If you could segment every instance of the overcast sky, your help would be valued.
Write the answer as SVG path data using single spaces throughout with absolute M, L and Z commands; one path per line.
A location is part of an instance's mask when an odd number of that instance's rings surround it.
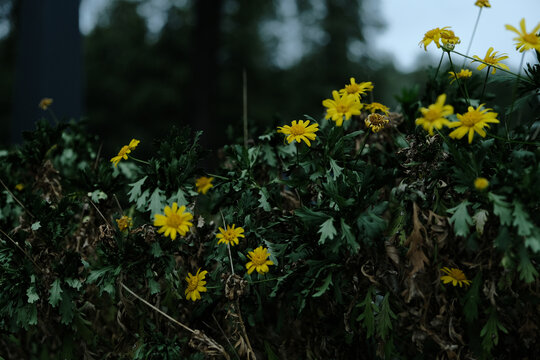
M 428 58 L 433 63 L 437 64 L 441 51 L 431 44 L 426 52 L 418 44 L 425 32 L 436 27 L 450 26 L 461 40 L 455 51 L 466 52 L 478 14 L 479 8 L 474 5 L 475 0 L 374 0 L 379 2 L 379 11 L 373 13 L 374 16 L 382 16 L 381 21 L 387 26 L 382 30 L 366 32 L 368 44 L 375 49 L 375 56 L 393 59 L 397 67 L 403 71 L 413 71 L 420 61 L 425 62 Z M 510 24 L 519 29 L 519 23 L 522 18 L 526 19 L 527 31 L 531 31 L 540 21 L 540 0 L 490 0 L 492 7 L 483 9 L 478 27 L 469 55 L 477 55 L 483 58 L 490 45 L 497 51 L 508 54 L 509 58 L 504 62 L 516 70 L 521 60 L 521 54 L 515 50 L 513 38 L 517 35 L 505 29 L 505 24 Z M 299 54 L 293 53 L 300 49 L 297 31 L 298 27 L 294 22 L 295 9 L 285 2 L 284 10 L 288 23 L 276 30 L 277 35 L 283 37 L 279 53 L 283 54 L 282 59 L 277 59 L 277 63 L 285 66 L 299 59 Z M 159 31 L 164 21 L 165 11 L 171 3 L 182 4 L 187 0 L 153 0 L 146 3 L 141 10 L 147 18 L 148 27 L 153 31 Z M 100 12 L 108 2 L 107 0 L 82 0 L 80 10 L 80 23 L 81 31 L 86 34 L 91 30 L 96 22 Z M 528 51 L 525 60 L 534 61 L 534 51 Z M 456 61 L 460 66 L 463 61 Z

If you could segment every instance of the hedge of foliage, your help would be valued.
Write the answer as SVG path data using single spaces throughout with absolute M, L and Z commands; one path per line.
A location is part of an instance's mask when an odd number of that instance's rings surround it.
M 152 145 L 133 139 L 116 154 L 101 154 L 98 139 L 85 131 L 83 124 L 39 122 L 20 147 L 0 152 L 0 359 L 202 359 L 214 356 L 230 359 L 444 359 L 535 358 L 540 350 L 540 283 L 538 279 L 540 256 L 540 182 L 539 115 L 540 64 L 527 64 L 524 74 L 506 73 L 500 56 L 491 49 L 484 59 L 473 57 L 484 70 L 456 70 L 453 65 L 434 68 L 423 92 L 414 87 L 401 93 L 399 114 L 368 100 L 374 84 L 354 80 L 323 102 L 326 120 L 305 116 L 240 144 L 227 145 L 219 154 L 220 167 L 211 171 L 200 166 L 207 153 L 197 144 L 201 134 L 178 128 Z M 441 47 L 443 57 L 461 59 L 452 48 L 460 41 L 448 27 L 429 31 L 421 44 Z M 493 80 L 507 85 L 511 105 L 503 108 L 490 91 L 493 83 L 486 84 L 486 69 Z M 154 154 L 150 159 L 137 159 L 137 150 L 144 146 Z M 519 116 L 527 107 L 533 116 Z M 45 100 L 43 109 L 54 105 Z

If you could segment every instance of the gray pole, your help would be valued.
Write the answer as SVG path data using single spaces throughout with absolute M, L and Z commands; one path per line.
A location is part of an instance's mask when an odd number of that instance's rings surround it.
M 82 110 L 82 50 L 81 35 L 79 29 L 79 0 L 22 0 L 20 6 L 16 64 L 14 84 L 14 100 L 13 119 L 11 129 L 11 143 L 20 143 L 22 138 L 22 131 L 33 130 L 35 121 L 44 116 L 50 118 L 49 114 L 44 112 L 38 106 L 41 99 L 46 97 L 55 100 L 51 107 L 60 119 L 73 118 L 80 118 Z

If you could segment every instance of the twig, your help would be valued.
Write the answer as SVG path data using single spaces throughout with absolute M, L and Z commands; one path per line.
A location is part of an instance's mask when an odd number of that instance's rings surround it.
M 239 359 L 239 355 L 236 352 L 236 350 L 232 344 L 222 328 L 214 315 L 215 314 L 212 314 L 212 318 L 213 318 L 218 328 L 229 345 L 234 352 L 237 358 Z
M 239 321 L 240 324 L 248 347 L 248 359 L 250 358 L 249 353 L 251 353 L 255 359 L 255 357 L 254 352 L 250 343 L 249 339 L 243 320 L 240 309 L 239 300 L 240 299 L 236 298 L 235 305 Z
M 122 214 L 123 216 L 124 214 L 123 210 L 117 198 L 116 194 L 113 194 L 113 196 L 119 209 L 120 209 L 120 211 Z
M 93 171 L 94 169 L 94 172 L 97 167 L 101 153 L 103 145 L 103 142 L 101 142 L 100 147 L 99 145 L 97 156 L 96 154 L 96 159 L 93 166 Z
M 35 218 L 35 216 L 23 205 L 4 183 L 0 177 L 0 182 L 2 185 L 6 190 L 19 205 L 33 218 Z
M 44 272 L 37 264 L 22 247 L 17 243 L 6 233 L 2 230 L 0 228 L 0 232 L 12 242 L 18 249 L 24 253 L 24 254 L 34 265 L 41 273 L 45 273 Z
M 153 305 L 148 302 L 135 293 L 125 285 L 121 282 L 120 281 L 120 285 L 127 291 L 143 303 L 162 315 L 174 323 L 193 334 L 196 331 L 181 323 L 172 317 Z
M 106 223 L 111 229 L 114 229 L 98 208 L 90 198 L 89 200 L 90 202 L 94 207 Z

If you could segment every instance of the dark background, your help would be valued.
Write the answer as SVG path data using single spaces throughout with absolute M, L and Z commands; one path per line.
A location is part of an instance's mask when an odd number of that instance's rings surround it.
M 204 131 L 203 144 L 213 149 L 242 137 L 242 105 L 243 73 L 246 73 L 249 128 L 252 136 L 308 114 L 316 118 L 323 116 L 322 100 L 331 97 L 331 90 L 342 88 L 354 76 L 358 82 L 371 80 L 375 86 L 372 100 L 394 107 L 396 103 L 394 97 L 403 87 L 422 81 L 423 73 L 403 74 L 396 70 L 390 60 L 383 62 L 375 59 L 365 41 L 366 29 L 377 30 L 384 26 L 377 18 L 377 0 L 285 0 L 296 3 L 301 37 L 296 48 L 283 49 L 275 30 L 287 36 L 286 18 L 280 8 L 284 1 L 250 0 L 196 0 L 169 3 L 165 25 L 157 32 L 150 31 L 142 8 L 153 1 L 111 0 L 100 16 L 94 29 L 86 37 L 80 34 L 78 26 L 78 1 L 70 0 L 70 5 L 58 0 L 0 0 L 0 23 L 9 22 L 9 31 L 0 42 L 0 145 L 5 146 L 20 141 L 21 131 L 32 127 L 33 122 L 41 116 L 51 117 L 51 113 L 41 111 L 37 105 L 42 97 L 54 98 L 52 109 L 59 119 L 86 118 L 92 132 L 100 136 L 107 154 L 113 155 L 133 137 L 141 140 L 141 153 L 152 151 L 149 143 L 167 133 L 172 125 L 187 125 Z

